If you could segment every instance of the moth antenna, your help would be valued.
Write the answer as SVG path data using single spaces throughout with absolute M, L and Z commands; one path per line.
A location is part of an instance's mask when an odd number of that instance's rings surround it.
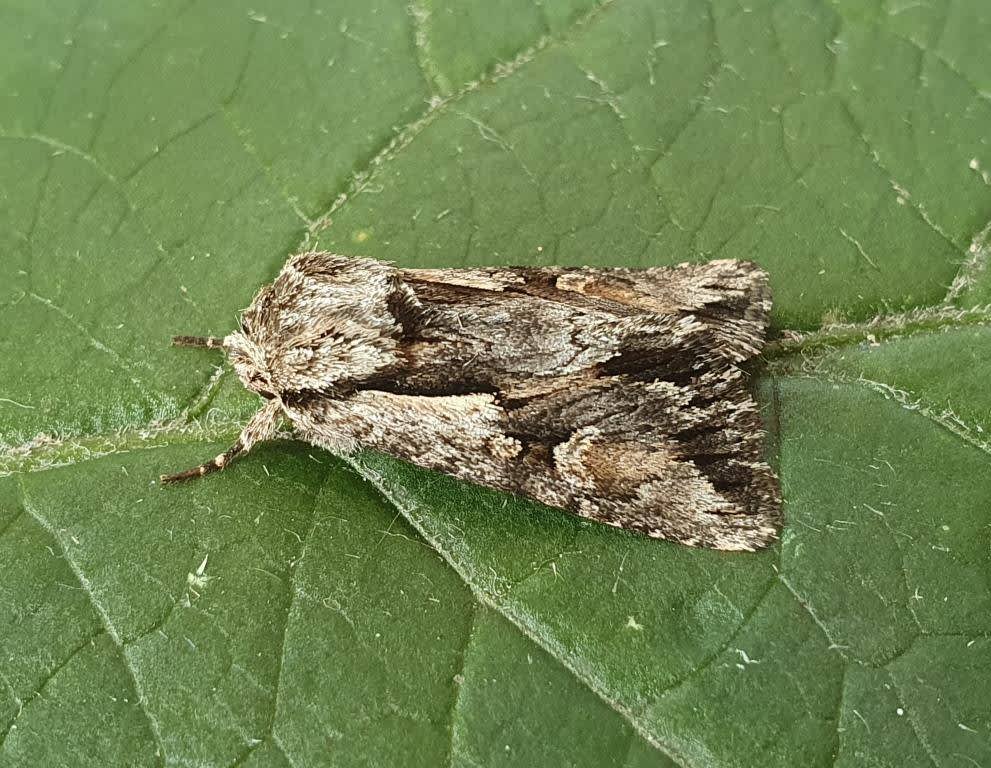
M 162 484 L 173 484 L 189 480 L 222 470 L 236 458 L 246 453 L 258 442 L 269 439 L 274 436 L 282 414 L 282 405 L 280 400 L 272 399 L 252 417 L 232 446 L 211 460 L 193 468 L 175 474 L 159 476 Z
M 224 342 L 223 338 L 179 335 L 180 336 L 173 336 L 171 340 L 172 345 L 178 347 L 194 347 L 217 348 L 223 348 Z

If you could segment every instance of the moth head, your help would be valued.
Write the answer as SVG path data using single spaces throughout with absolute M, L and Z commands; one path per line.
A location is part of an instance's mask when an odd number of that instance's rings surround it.
M 402 331 L 391 310 L 398 284 L 393 268 L 370 260 L 348 258 L 327 253 L 305 253 L 292 257 L 274 281 L 262 289 L 242 315 L 240 329 L 223 340 L 231 362 L 245 386 L 264 396 L 292 400 L 294 393 L 320 393 L 329 397 L 344 391 L 394 365 L 397 360 L 397 339 Z
M 224 345 L 233 368 L 241 380 L 245 387 L 269 399 L 279 396 L 279 389 L 273 381 L 269 368 L 264 347 L 251 339 L 248 335 L 241 331 L 236 331 L 224 338 Z

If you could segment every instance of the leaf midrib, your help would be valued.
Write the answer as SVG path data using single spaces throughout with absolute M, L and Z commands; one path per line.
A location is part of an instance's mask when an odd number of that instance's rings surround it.
M 197 418 L 230 374 L 230 369 L 218 369 L 201 391 L 194 395 L 179 417 L 167 423 L 153 423 L 108 433 L 80 434 L 61 439 L 51 439 L 44 433 L 21 445 L 0 445 L 0 477 L 27 472 L 44 471 L 130 451 L 204 442 L 213 443 L 233 440 L 243 426 L 242 421 L 223 414 L 204 427 Z M 807 370 L 807 353 L 827 349 L 831 351 L 854 347 L 865 339 L 890 343 L 899 339 L 967 328 L 991 326 L 991 305 L 967 310 L 935 308 L 934 313 L 920 316 L 916 313 L 881 316 L 865 323 L 838 326 L 769 345 L 770 353 L 766 355 L 769 375 L 865 386 L 876 394 L 884 396 L 881 387 L 900 393 L 904 391 L 884 382 L 854 378 L 829 371 Z M 932 417 L 931 413 L 912 408 L 972 447 L 990 453 L 991 447 L 956 431 L 946 422 Z M 935 407 L 913 392 L 903 392 L 916 398 L 916 402 L 934 412 Z M 292 438 L 291 433 L 279 433 L 278 438 Z

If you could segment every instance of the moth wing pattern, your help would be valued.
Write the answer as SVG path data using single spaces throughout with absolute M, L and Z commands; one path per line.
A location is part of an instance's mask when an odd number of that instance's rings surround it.
M 719 352 L 739 363 L 758 354 L 764 343 L 771 306 L 767 274 L 753 263 L 733 260 L 718 260 L 708 263 L 638 269 L 622 268 L 498 268 L 405 270 L 400 273 L 410 279 L 454 286 L 496 291 L 525 291 L 546 299 L 588 308 L 606 307 L 627 315 L 667 315 L 691 312 L 711 330 Z
M 730 550 L 753 550 L 770 544 L 778 530 L 780 501 L 777 479 L 763 458 L 763 434 L 759 411 L 739 365 L 760 353 L 771 307 L 766 274 L 752 263 L 726 260 L 647 269 L 504 268 L 451 270 L 400 270 L 369 261 L 377 289 L 356 297 L 354 269 L 367 261 L 313 252 L 292 258 L 284 270 L 297 287 L 266 299 L 277 311 L 269 317 L 268 338 L 283 338 L 278 315 L 299 319 L 321 307 L 350 306 L 351 317 L 375 317 L 379 363 L 364 365 L 361 376 L 340 385 L 281 393 L 285 411 L 302 438 L 340 453 L 368 447 L 462 479 L 535 499 L 599 522 L 690 545 Z M 317 360 L 305 371 L 307 383 L 322 378 Z M 353 354 L 354 346 L 340 330 L 337 345 Z M 332 338 L 337 330 L 322 328 L 321 339 Z

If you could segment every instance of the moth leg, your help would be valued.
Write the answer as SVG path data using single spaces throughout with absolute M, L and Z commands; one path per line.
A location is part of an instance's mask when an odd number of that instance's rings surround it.
M 160 481 L 164 484 L 172 484 L 203 476 L 209 473 L 222 470 L 228 463 L 238 456 L 246 452 L 243 441 L 239 438 L 231 447 L 208 462 L 184 471 L 170 475 L 160 475 Z
M 180 347 L 194 347 L 217 348 L 223 348 L 224 344 L 224 340 L 216 337 L 204 337 L 180 335 L 173 336 L 171 342 L 173 346 Z
M 281 402 L 277 399 L 273 399 L 257 412 L 243 429 L 239 437 L 231 447 L 211 460 L 200 465 L 175 474 L 159 476 L 162 484 L 172 484 L 200 477 L 204 475 L 224 469 L 235 458 L 248 452 L 256 443 L 273 437 L 281 419 Z

